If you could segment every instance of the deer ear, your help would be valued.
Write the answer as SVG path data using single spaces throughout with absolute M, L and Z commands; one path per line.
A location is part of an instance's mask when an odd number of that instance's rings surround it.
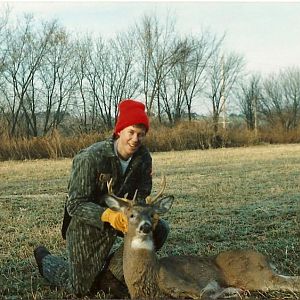
M 104 199 L 108 207 L 112 209 L 113 210 L 118 211 L 125 210 L 123 209 L 129 206 L 129 204 L 125 202 L 124 202 L 114 198 L 115 197 L 108 196 L 110 195 L 105 195 L 105 197 Z
M 108 207 L 114 210 L 119 210 L 121 209 L 121 205 L 120 205 L 119 201 L 118 201 L 114 198 L 108 195 L 105 195 L 104 199 L 106 204 L 107 204 Z
M 162 214 L 168 211 L 171 207 L 173 203 L 174 199 L 174 197 L 172 196 L 166 196 L 157 201 L 154 206 L 155 211 L 159 214 Z

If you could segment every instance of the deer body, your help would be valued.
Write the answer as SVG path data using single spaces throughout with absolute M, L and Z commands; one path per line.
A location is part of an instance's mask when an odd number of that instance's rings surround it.
M 260 253 L 252 250 L 230 250 L 211 257 L 187 256 L 171 256 L 158 259 L 155 253 L 152 234 L 155 223 L 155 215 L 166 212 L 172 205 L 173 197 L 163 198 L 156 203 L 143 206 L 121 201 L 112 197 L 107 197 L 106 202 L 110 208 L 124 211 L 128 219 L 128 231 L 124 238 L 123 268 L 125 281 L 132 299 L 185 298 L 219 299 L 228 295 L 239 296 L 244 290 L 257 291 L 285 290 L 289 291 L 300 292 L 300 276 L 283 276 L 276 273 L 269 264 L 266 257 Z

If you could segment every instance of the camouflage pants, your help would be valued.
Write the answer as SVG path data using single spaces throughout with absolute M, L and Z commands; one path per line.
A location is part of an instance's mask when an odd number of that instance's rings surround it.
M 73 217 L 69 226 L 67 233 L 67 249 L 68 261 L 58 256 L 50 255 L 46 256 L 43 260 L 43 275 L 53 285 L 67 289 L 67 291 L 76 295 L 84 295 L 88 294 L 96 276 L 99 274 L 112 248 L 117 236 L 117 232 L 110 226 L 103 226 L 103 230 L 84 223 L 77 217 Z M 120 247 L 115 253 L 110 262 L 108 268 L 118 280 L 123 280 L 123 270 L 122 263 L 123 247 Z M 167 237 L 169 230 L 168 224 L 164 220 L 160 220 L 154 232 L 154 242 L 157 250 L 161 248 Z

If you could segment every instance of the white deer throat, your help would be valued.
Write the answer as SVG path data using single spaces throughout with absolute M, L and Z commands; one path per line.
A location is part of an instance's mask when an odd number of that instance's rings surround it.
M 148 239 L 145 239 L 141 237 L 134 237 L 131 242 L 131 248 L 137 250 L 142 249 L 152 251 L 154 250 L 154 247 L 152 239 L 146 238 Z

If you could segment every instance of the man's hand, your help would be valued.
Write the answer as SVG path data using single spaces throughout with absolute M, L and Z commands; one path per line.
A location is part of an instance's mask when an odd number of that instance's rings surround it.
M 107 208 L 103 213 L 101 217 L 101 221 L 110 223 L 111 226 L 115 229 L 119 231 L 123 232 L 123 234 L 127 232 L 128 228 L 128 222 L 126 217 L 123 212 L 115 211 L 109 208 Z

